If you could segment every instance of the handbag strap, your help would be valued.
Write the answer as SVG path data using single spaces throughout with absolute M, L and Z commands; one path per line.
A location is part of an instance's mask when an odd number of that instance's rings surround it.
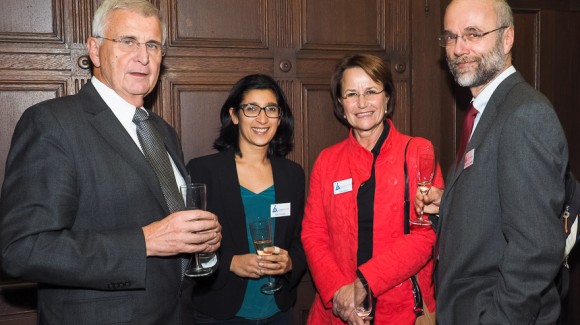
M 409 211 L 410 207 L 409 193 L 409 189 L 408 170 L 406 157 L 409 144 L 412 139 L 411 137 L 407 142 L 405 147 L 404 154 L 404 178 L 405 182 L 404 187 L 404 234 L 410 234 L 410 215 Z
M 405 235 L 410 233 L 410 208 L 409 191 L 409 187 L 408 170 L 406 157 L 409 144 L 413 138 L 410 138 L 407 142 L 405 147 L 404 154 L 404 177 L 405 181 L 404 194 L 404 233 Z M 414 300 L 414 312 L 417 317 L 424 315 L 422 294 L 418 283 L 417 276 L 413 274 L 410 278 L 412 285 L 412 289 Z

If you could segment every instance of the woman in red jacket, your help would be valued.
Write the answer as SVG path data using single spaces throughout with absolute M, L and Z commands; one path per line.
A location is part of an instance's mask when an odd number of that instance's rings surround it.
M 425 305 L 433 313 L 435 306 L 431 276 L 433 265 L 431 258 L 435 235 L 432 227 L 411 225 L 409 234 L 404 234 L 404 194 L 405 182 L 404 165 L 406 160 L 410 195 L 414 197 L 417 186 L 417 148 L 425 146 L 433 147 L 427 139 L 412 138 L 397 131 L 389 117 L 394 107 L 395 92 L 389 67 L 380 58 L 369 55 L 354 55 L 345 58 L 338 64 L 331 81 L 331 89 L 337 117 L 352 129 L 347 139 L 322 151 L 317 159 L 310 177 L 310 185 L 301 235 L 309 266 L 317 292 L 308 320 L 309 324 L 364 324 L 363 320 L 354 312 L 354 291 L 370 287 L 375 304 L 373 320 L 376 324 L 413 324 L 416 319 L 411 277 L 416 274 Z M 437 188 L 444 185 L 438 165 L 433 183 Z M 414 209 L 410 209 L 411 219 L 417 218 Z

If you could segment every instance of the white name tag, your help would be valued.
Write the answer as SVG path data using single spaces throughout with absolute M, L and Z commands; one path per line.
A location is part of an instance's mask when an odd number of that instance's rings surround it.
M 333 183 L 333 190 L 335 195 L 352 191 L 352 178 L 351 178 L 339 181 Z
M 272 218 L 279 217 L 290 216 L 291 207 L 291 203 L 280 203 L 276 204 L 272 204 L 270 209 Z
M 470 151 L 465 154 L 464 165 L 464 170 L 472 165 L 473 165 L 474 161 L 474 150 L 476 149 L 471 149 Z

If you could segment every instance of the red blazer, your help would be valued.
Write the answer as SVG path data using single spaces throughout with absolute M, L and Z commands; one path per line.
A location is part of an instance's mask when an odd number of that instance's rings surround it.
M 357 206 L 356 193 L 362 182 L 370 177 L 373 158 L 372 153 L 359 145 L 352 133 L 347 139 L 322 151 L 317 159 L 310 177 L 310 185 L 303 222 L 302 241 L 317 292 L 309 317 L 309 324 L 344 324 L 341 320 L 332 314 L 332 299 L 335 292 L 344 285 L 351 283 L 356 279 L 357 261 Z M 431 258 L 435 235 L 431 228 L 411 226 L 411 233 L 405 236 L 403 227 L 404 177 L 404 149 L 410 137 L 399 133 L 389 120 L 390 132 L 382 147 L 375 165 L 376 187 L 374 209 L 373 257 L 359 268 L 368 282 L 374 295 L 378 298 L 375 317 L 375 324 L 413 324 L 415 319 L 410 277 L 419 272 L 419 281 L 424 299 L 432 312 L 435 306 L 431 273 L 433 266 Z M 412 138 L 407 151 L 410 198 L 414 198 L 416 186 L 416 149 L 419 144 L 430 145 L 429 141 L 422 138 Z M 352 191 L 335 195 L 333 183 L 352 178 Z M 434 182 L 435 187 L 443 188 L 443 179 L 438 166 Z M 411 210 L 411 217 L 416 213 Z

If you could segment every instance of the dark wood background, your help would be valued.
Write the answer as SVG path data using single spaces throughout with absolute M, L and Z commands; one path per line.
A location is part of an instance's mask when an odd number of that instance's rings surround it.
M 167 17 L 169 28 L 168 50 L 157 90 L 147 99 L 150 106 L 176 128 L 181 136 L 186 160 L 213 152 L 211 146 L 219 125 L 218 112 L 232 84 L 244 75 L 260 72 L 274 76 L 286 93 L 296 118 L 295 149 L 290 158 L 301 164 L 308 174 L 320 150 L 343 139 L 348 131 L 333 116 L 329 90 L 330 76 L 337 61 L 346 54 L 362 52 L 378 55 L 389 62 L 393 71 L 398 98 L 394 116 L 395 125 L 404 133 L 430 138 L 437 147 L 442 166 L 449 166 L 454 157 L 457 130 L 470 96 L 468 92 L 455 86 L 447 70 L 443 51 L 437 44 L 436 39 L 441 29 L 443 12 L 448 0 L 151 0 Z M 84 40 L 90 35 L 91 17 L 101 0 L 3 0 L 0 15 L 0 158 L 0 183 L 3 179 L 5 160 L 14 126 L 24 109 L 42 100 L 75 93 L 90 78 Z M 580 139 L 580 131 L 576 125 L 580 120 L 580 63 L 580 4 L 575 0 L 512 0 L 516 22 L 516 42 L 514 50 L 514 64 L 527 80 L 551 99 L 564 126 L 570 146 L 570 159 L 576 174 L 580 176 L 580 145 L 574 141 Z M 36 324 L 35 301 L 36 285 L 4 277 L 0 278 L 0 324 Z M 295 311 L 297 324 L 303 324 L 315 292 L 308 274 L 302 282 Z M 574 274 L 569 306 L 578 306 L 580 302 L 580 267 L 576 256 L 572 268 Z M 580 324 L 579 316 L 571 316 L 569 324 Z

